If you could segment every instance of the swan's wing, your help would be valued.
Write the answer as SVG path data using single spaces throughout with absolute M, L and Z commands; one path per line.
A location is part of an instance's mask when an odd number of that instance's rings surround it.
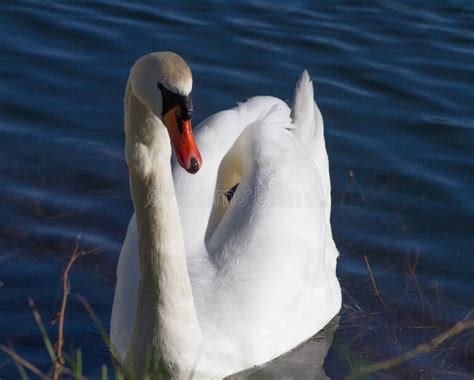
M 214 322 L 231 331 L 243 341 L 254 342 L 245 349 L 256 350 L 255 357 L 268 357 L 291 347 L 309 337 L 325 325 L 340 309 L 340 291 L 335 272 L 336 251 L 333 246 L 325 215 L 324 192 L 321 176 L 312 160 L 292 133 L 284 125 L 266 120 L 255 124 L 245 130 L 223 160 L 222 164 L 241 156 L 241 180 L 230 203 L 225 205 L 224 213 L 214 204 L 211 220 L 216 226 L 208 236 L 207 247 L 217 269 L 213 310 L 217 315 Z M 232 175 L 231 170 L 219 171 L 219 177 Z M 272 342 L 276 344 L 259 346 L 256 342 Z M 217 178 L 218 185 L 226 182 L 225 178 Z M 234 148 L 239 153 L 233 156 Z
M 283 125 L 274 120 L 267 119 L 252 125 L 244 131 L 222 161 L 219 173 L 209 225 L 211 227 L 207 234 L 207 245 L 214 262 L 219 268 L 227 266 L 229 261 L 242 261 L 261 260 L 269 250 L 264 244 L 252 253 L 250 245 L 261 237 L 270 237 L 275 240 L 267 242 L 271 245 L 280 238 L 289 241 L 298 240 L 298 246 L 288 245 L 289 251 L 307 243 L 311 247 L 324 247 L 324 225 L 323 210 L 324 194 L 319 172 L 292 133 Z M 239 183 L 230 202 L 217 196 L 234 182 L 227 178 L 239 178 Z
M 195 132 L 195 138 L 203 159 L 202 168 L 194 175 L 190 175 L 181 168 L 173 157 L 173 174 L 188 258 L 189 257 L 207 255 L 203 245 L 204 236 L 212 205 L 218 169 L 222 159 L 232 146 L 243 130 L 253 123 L 270 118 L 279 120 L 281 124 L 290 124 L 290 108 L 280 99 L 267 96 L 258 96 L 250 99 L 231 109 L 217 113 L 206 119 L 197 126 Z
M 136 222 L 135 214 L 130 221 L 120 255 L 117 267 L 117 279 L 111 317 L 110 334 L 111 343 L 120 361 L 124 360 L 131 337 L 135 320 L 136 306 L 136 297 L 139 280 L 138 241 Z

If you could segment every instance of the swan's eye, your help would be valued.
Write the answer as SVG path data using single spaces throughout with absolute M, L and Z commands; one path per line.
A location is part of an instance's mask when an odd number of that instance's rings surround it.
M 163 101 L 162 110 L 162 114 L 163 116 L 176 106 L 179 106 L 179 115 L 182 120 L 188 120 L 192 118 L 193 108 L 191 95 L 185 96 L 175 93 L 169 90 L 165 87 L 158 81 L 157 85 L 161 92 Z
M 193 111 L 192 94 L 190 93 L 189 95 L 184 97 L 183 102 L 181 107 L 182 111 L 182 115 L 183 119 L 191 119 L 192 115 L 193 115 Z

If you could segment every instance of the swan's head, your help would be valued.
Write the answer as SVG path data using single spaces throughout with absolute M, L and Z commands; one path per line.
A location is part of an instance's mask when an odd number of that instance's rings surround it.
M 160 119 L 168 131 L 170 139 L 180 165 L 190 173 L 195 173 L 200 169 L 202 162 L 201 156 L 194 139 L 191 121 L 193 110 L 191 95 L 192 85 L 192 76 L 190 68 L 180 56 L 172 52 L 159 52 L 146 55 L 139 59 L 132 68 L 130 75 L 132 90 L 147 109 Z

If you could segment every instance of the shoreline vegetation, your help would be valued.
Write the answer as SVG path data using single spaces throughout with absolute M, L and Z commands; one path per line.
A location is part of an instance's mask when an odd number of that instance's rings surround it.
M 36 307 L 33 299 L 29 298 L 28 302 L 42 337 L 47 352 L 51 360 L 51 367 L 46 373 L 25 358 L 10 344 L 0 343 L 0 350 L 7 354 L 17 367 L 19 376 L 23 380 L 29 379 L 31 374 L 43 380 L 56 380 L 73 378 L 77 380 L 90 380 L 82 373 L 84 369 L 81 350 L 77 349 L 73 352 L 66 354 L 63 349 L 65 340 L 64 331 L 68 299 L 71 293 L 70 273 L 79 257 L 95 252 L 81 250 L 78 237 L 61 277 L 62 289 L 62 297 L 59 310 L 50 321 L 52 325 L 57 325 L 57 331 L 54 343 L 48 333 L 40 313 Z M 419 355 L 431 352 L 447 340 L 466 331 L 474 328 L 473 308 L 465 317 L 448 329 L 426 341 L 403 353 L 374 363 L 368 363 L 360 359 L 353 362 L 349 353 L 343 353 L 347 359 L 350 372 L 343 379 L 364 379 L 373 374 L 381 374 L 385 371 L 397 367 Z M 366 320 L 379 304 L 390 311 L 381 294 L 367 257 L 364 255 L 373 294 L 373 301 L 371 309 L 367 312 L 362 309 L 346 289 L 342 289 L 345 299 L 353 304 L 349 309 L 354 309 L 364 314 Z M 88 301 L 82 295 L 76 295 L 97 328 L 110 353 L 114 352 L 108 335 Z M 114 374 L 109 374 L 109 369 L 106 364 L 101 364 L 101 380 L 116 379 L 134 379 L 131 375 L 125 373 L 112 357 Z M 410 274 L 416 278 L 416 263 Z M 348 306 L 343 302 L 343 310 Z
M 28 303 L 30 307 L 41 334 L 44 344 L 52 363 L 49 371 L 44 372 L 28 360 L 21 356 L 12 345 L 5 345 L 0 343 L 0 350 L 7 354 L 14 362 L 18 370 L 18 373 L 22 380 L 26 380 L 30 378 L 27 371 L 39 378 L 43 380 L 56 380 L 73 378 L 79 380 L 89 380 L 89 378 L 83 375 L 83 368 L 82 353 L 80 348 L 69 354 L 65 354 L 63 350 L 65 340 L 64 333 L 64 328 L 68 299 L 71 292 L 70 273 L 77 260 L 82 256 L 94 253 L 96 250 L 88 251 L 81 250 L 79 245 L 80 239 L 80 235 L 76 239 L 73 250 L 66 265 L 61 277 L 62 289 L 62 297 L 59 311 L 53 317 L 50 323 L 57 326 L 57 333 L 54 345 L 48 333 L 42 318 L 35 305 L 35 301 L 28 297 Z M 75 295 L 83 306 L 96 326 L 104 342 L 112 354 L 113 351 L 109 337 L 91 306 L 85 298 L 80 295 Z M 112 360 L 115 372 L 111 378 L 119 380 L 132 377 L 125 376 L 121 368 Z M 101 380 L 109 380 L 109 371 L 107 365 L 103 364 L 101 367 Z

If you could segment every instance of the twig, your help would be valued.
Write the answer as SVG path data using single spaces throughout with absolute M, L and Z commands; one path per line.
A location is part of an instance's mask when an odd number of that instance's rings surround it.
M 473 310 L 464 318 L 448 330 L 438 335 L 429 341 L 419 345 L 413 349 L 393 358 L 377 363 L 359 368 L 346 378 L 346 379 L 363 374 L 373 373 L 382 370 L 386 370 L 399 365 L 404 362 L 410 360 L 419 354 L 429 352 L 434 349 L 446 340 L 469 329 L 474 328 L 474 320 L 465 321 L 472 314 Z
M 34 301 L 30 298 L 28 302 L 32 310 L 35 319 L 39 327 L 48 352 L 53 363 L 53 369 L 51 375 L 44 373 L 28 361 L 15 352 L 14 348 L 9 348 L 0 344 L 0 351 L 4 352 L 12 358 L 18 366 L 23 378 L 27 378 L 24 367 L 43 380 L 59 380 L 62 373 L 75 378 L 83 380 L 88 379 L 80 374 L 79 375 L 64 365 L 65 363 L 62 353 L 64 342 L 64 324 L 67 302 L 70 291 L 70 287 L 69 274 L 76 260 L 82 255 L 87 253 L 79 250 L 78 237 L 72 254 L 63 273 L 63 294 L 60 311 L 54 319 L 53 317 L 52 325 L 59 319 L 58 332 L 58 336 L 54 348 L 53 346 L 38 310 L 36 309 Z
M 352 170 L 349 170 L 349 172 L 347 174 L 348 179 L 352 181 L 353 181 L 360 193 L 361 197 L 362 200 L 365 205 L 368 205 L 368 203 L 363 191 L 362 192 L 362 188 L 361 188 L 356 180 L 354 173 Z
M 381 296 L 377 286 L 376 283 L 375 278 L 371 269 L 367 256 L 364 253 L 364 258 L 367 266 L 371 281 L 374 291 L 374 300 L 372 304 L 372 306 L 370 310 L 366 315 L 366 319 L 371 315 L 375 307 L 378 302 L 381 302 L 387 311 L 391 312 L 387 305 L 385 303 Z
M 56 360 L 54 361 L 53 372 L 53 380 L 59 380 L 64 363 L 64 359 L 62 355 L 62 350 L 64 342 L 63 334 L 64 330 L 64 323 L 67 301 L 70 290 L 69 273 L 73 265 L 78 258 L 85 253 L 83 251 L 79 251 L 79 247 L 78 240 L 76 240 L 75 247 L 63 274 L 63 294 L 61 306 L 59 314 L 58 335 L 56 346 Z
M 363 310 L 357 303 L 347 290 L 343 287 L 341 287 L 342 292 L 350 299 L 358 311 L 363 312 L 364 312 Z
M 374 278 L 367 256 L 364 253 L 364 258 L 368 269 L 371 280 L 374 290 L 375 296 L 380 299 L 381 299 L 381 297 Z
M 413 265 L 408 264 L 408 266 L 407 270 L 412 279 L 412 280 L 414 284 L 421 304 L 422 309 L 423 313 L 425 310 L 425 302 L 431 312 L 432 320 L 434 319 L 433 310 L 432 306 L 429 300 L 424 294 L 424 293 L 421 288 L 419 281 L 416 274 L 416 269 L 418 264 L 419 258 L 419 252 L 417 252 L 415 259 L 415 261 Z M 425 314 L 424 312 L 423 315 L 423 323 Z

